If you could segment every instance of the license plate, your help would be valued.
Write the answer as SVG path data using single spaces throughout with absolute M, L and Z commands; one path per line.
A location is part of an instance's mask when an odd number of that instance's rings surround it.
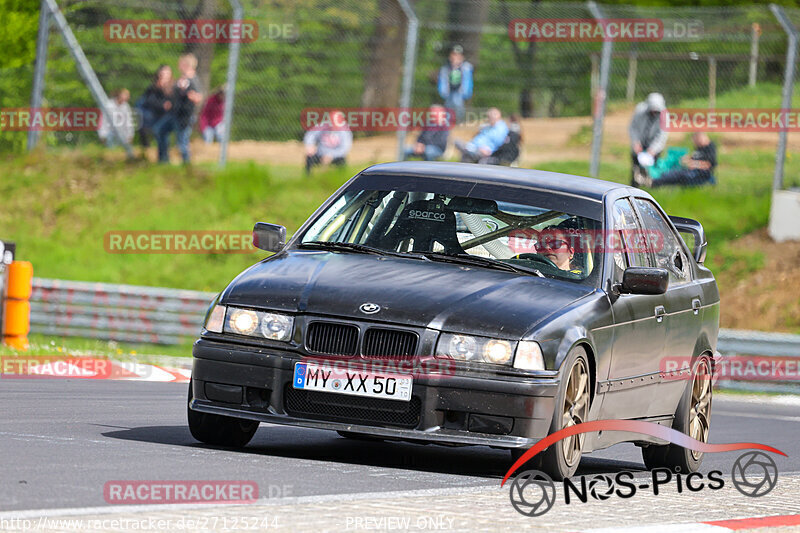
M 411 399 L 412 377 L 393 374 L 387 375 L 370 372 L 336 368 L 324 365 L 302 362 L 297 362 L 295 366 L 293 385 L 295 389 L 309 390 L 377 398 L 407 401 Z

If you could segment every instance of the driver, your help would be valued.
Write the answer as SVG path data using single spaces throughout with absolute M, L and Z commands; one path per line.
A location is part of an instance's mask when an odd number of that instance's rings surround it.
M 574 239 L 575 235 L 569 235 L 577 230 L 571 220 L 567 220 L 557 225 L 546 228 L 539 233 L 538 239 L 534 246 L 537 253 L 547 258 L 557 267 L 561 270 L 569 271 L 573 273 L 580 273 L 583 271 L 576 265 L 572 263 L 575 256 Z

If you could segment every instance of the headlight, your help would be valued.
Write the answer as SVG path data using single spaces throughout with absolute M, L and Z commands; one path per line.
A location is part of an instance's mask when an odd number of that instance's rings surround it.
M 230 307 L 227 312 L 227 318 L 224 322 L 224 332 L 257 337 L 281 341 L 289 341 L 292 336 L 294 320 L 292 316 L 277 313 L 257 311 Z
M 510 341 L 458 334 L 442 333 L 437 343 L 436 355 L 442 357 L 448 357 L 458 360 L 487 363 L 502 365 L 509 365 L 513 354 L 513 345 Z
M 523 341 L 518 343 L 514 360 L 514 368 L 526 370 L 544 370 L 545 368 L 542 351 L 540 345 L 534 341 Z
M 293 322 L 293 318 L 289 316 L 273 313 L 264 313 L 261 318 L 261 332 L 264 337 L 269 339 L 283 341 L 289 340 L 291 337 Z
M 215 305 L 209 314 L 206 321 L 205 329 L 211 332 L 218 333 L 222 333 L 223 329 L 226 309 L 225 306 L 219 305 Z
M 254 311 L 242 309 L 232 309 L 228 323 L 233 332 L 244 335 L 251 335 L 255 330 L 258 325 L 258 314 Z
M 507 364 L 510 362 L 513 352 L 511 345 L 508 341 L 491 339 L 484 345 L 484 359 L 490 363 L 499 364 Z

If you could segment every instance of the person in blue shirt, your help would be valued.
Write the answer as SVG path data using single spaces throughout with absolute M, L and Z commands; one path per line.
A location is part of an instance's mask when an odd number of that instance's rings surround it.
M 444 101 L 446 107 L 455 111 L 457 123 L 463 122 L 465 114 L 465 101 L 472 97 L 473 87 L 473 66 L 464 59 L 463 48 L 459 45 L 455 45 L 450 52 L 448 62 L 440 68 L 438 80 L 438 90 L 441 97 Z
M 466 143 L 462 141 L 455 141 L 455 146 L 462 153 L 461 161 L 475 163 L 484 158 L 491 156 L 504 142 L 509 133 L 509 128 L 503 119 L 500 110 L 494 107 L 489 109 L 487 115 L 488 123 L 482 127 L 478 133 L 470 142 Z

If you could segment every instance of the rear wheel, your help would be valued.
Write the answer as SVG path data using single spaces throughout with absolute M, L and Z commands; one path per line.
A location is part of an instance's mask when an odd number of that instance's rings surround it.
M 590 403 L 591 378 L 586 351 L 583 347 L 576 347 L 570 353 L 564 363 L 564 368 L 568 369 L 561 381 L 555 403 L 556 407 L 549 433 L 551 434 L 562 429 L 586 422 L 588 418 Z M 557 482 L 573 475 L 579 465 L 585 438 L 584 433 L 568 437 L 552 445 L 535 457 L 538 461 L 528 466 L 542 470 Z M 512 451 L 512 457 L 516 460 L 527 450 L 521 449 Z
M 235 448 L 244 447 L 252 438 L 258 428 L 259 422 L 200 412 L 192 410 L 187 402 L 187 415 L 190 432 L 195 439 L 206 444 Z M 193 398 L 193 387 L 191 381 L 189 385 L 188 402 L 190 403 Z
M 711 364 L 707 356 L 701 356 L 698 360 L 693 371 L 691 387 L 686 390 L 678 405 L 672 427 L 703 443 L 707 443 L 710 431 L 710 423 L 712 392 L 712 377 Z M 703 458 L 703 453 L 685 448 L 675 444 L 660 446 L 648 446 L 641 449 L 646 468 L 650 470 L 657 468 L 667 468 L 673 471 L 685 474 L 698 471 Z

